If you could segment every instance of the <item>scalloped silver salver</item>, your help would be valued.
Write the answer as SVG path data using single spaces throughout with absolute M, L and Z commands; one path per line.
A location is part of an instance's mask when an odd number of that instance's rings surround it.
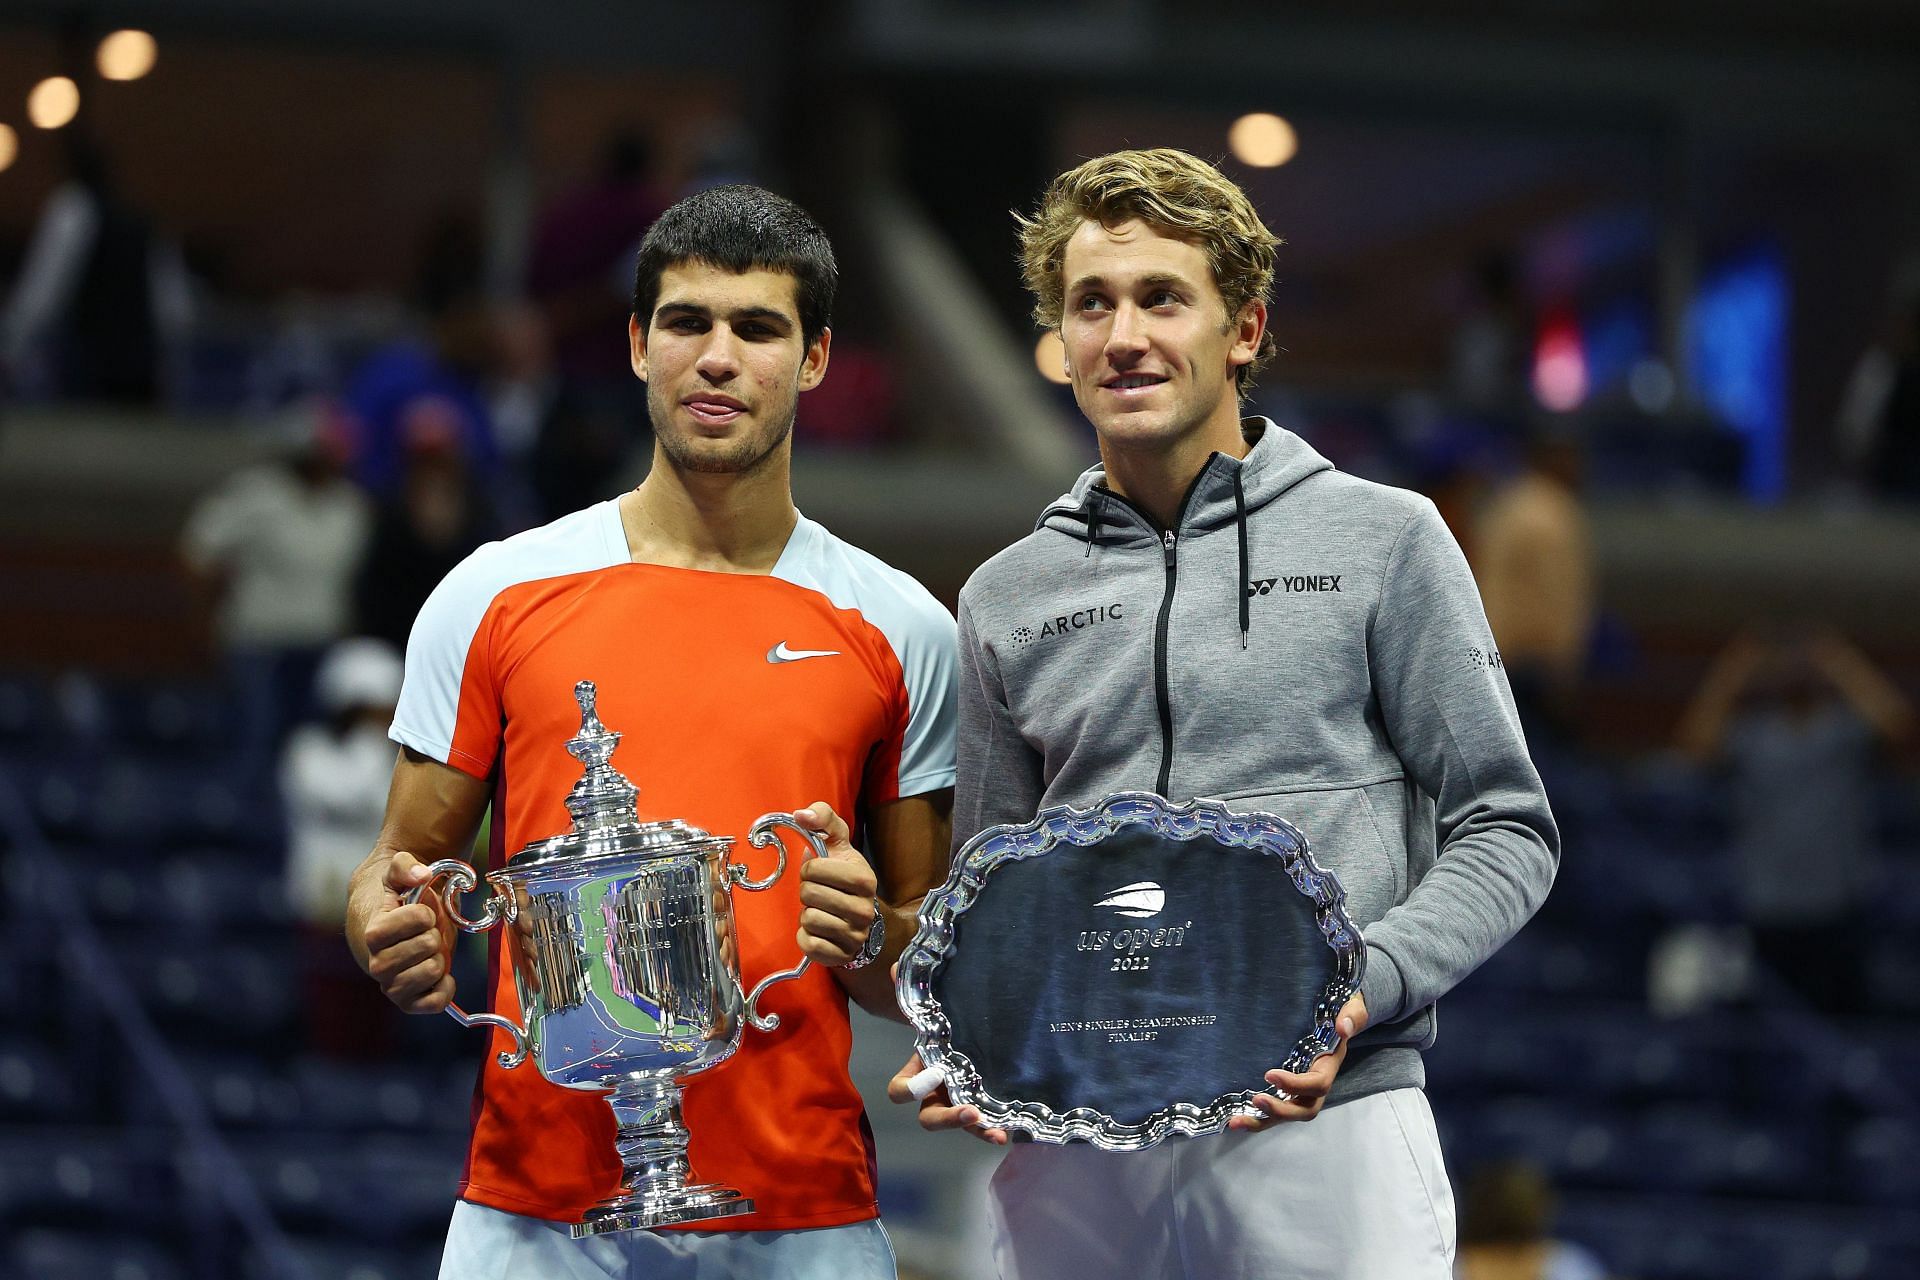
M 947 882 L 923 901 L 917 933 L 900 958 L 897 975 L 898 1002 L 916 1030 L 916 1046 L 928 1081 L 943 1079 L 952 1102 L 977 1107 L 986 1126 L 1015 1131 L 1049 1143 L 1084 1141 L 1107 1150 L 1144 1150 L 1171 1136 L 1200 1136 L 1222 1131 L 1233 1116 L 1259 1114 L 1250 1104 L 1257 1092 L 1286 1096 L 1274 1087 L 1226 1093 L 1204 1102 L 1177 1100 L 1136 1123 L 1124 1123 L 1087 1106 L 1061 1112 L 1043 1103 L 994 1096 L 969 1057 L 951 1044 L 952 1024 L 932 988 L 954 945 L 956 923 L 974 904 L 997 868 L 1046 854 L 1064 844 L 1089 848 L 1130 827 L 1143 827 L 1184 844 L 1200 837 L 1281 861 L 1287 883 L 1310 901 L 1321 937 L 1334 955 L 1333 975 L 1315 1003 L 1311 1028 L 1275 1066 L 1297 1072 L 1338 1045 L 1334 1023 L 1341 1007 L 1358 987 L 1364 972 L 1365 950 L 1361 932 L 1347 914 L 1344 893 L 1335 874 L 1316 864 L 1305 836 L 1287 821 L 1266 813 L 1234 813 L 1217 801 L 1197 800 L 1175 804 L 1149 792 L 1117 792 L 1085 809 L 1062 806 L 1041 811 L 1031 822 L 983 829 L 956 856 Z

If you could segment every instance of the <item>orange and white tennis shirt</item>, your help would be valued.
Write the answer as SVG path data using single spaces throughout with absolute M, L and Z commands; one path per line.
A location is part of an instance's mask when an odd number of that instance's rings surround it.
M 743 837 L 756 817 L 825 800 L 855 826 L 872 806 L 954 785 L 956 642 L 954 619 L 920 584 L 802 516 L 771 575 L 737 575 L 632 563 L 616 502 L 608 501 L 478 550 L 448 575 L 422 608 L 408 644 L 405 681 L 390 736 L 410 748 L 493 785 L 492 866 L 530 843 L 571 829 L 563 799 L 582 773 L 564 745 L 580 728 L 574 684 L 594 680 L 600 719 L 624 736 L 611 762 L 638 786 L 642 820 L 677 818 L 740 841 L 733 854 L 763 876 L 772 852 L 748 848 Z M 726 1220 L 727 1230 L 782 1230 L 857 1222 L 877 1215 L 871 1133 L 847 1068 L 851 1038 L 845 993 L 829 971 L 815 965 L 801 979 L 771 987 L 759 1007 L 781 1018 L 771 1034 L 748 1029 L 737 1055 L 689 1081 L 683 1094 L 694 1180 L 728 1182 L 756 1200 L 756 1213 Z M 493 1058 L 507 1038 L 495 1030 L 473 1101 L 473 1137 L 459 1194 L 474 1202 L 541 1218 L 575 1220 L 620 1184 L 611 1110 L 599 1096 L 550 1085 L 532 1063 L 506 1071 Z M 745 987 L 798 962 L 799 879 L 794 863 L 772 890 L 734 895 Z M 490 936 L 492 1009 L 518 1017 L 518 997 L 495 930 Z

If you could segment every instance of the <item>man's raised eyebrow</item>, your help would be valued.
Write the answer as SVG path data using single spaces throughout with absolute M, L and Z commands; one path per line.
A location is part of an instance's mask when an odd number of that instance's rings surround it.
M 1132 283 L 1137 288 L 1177 287 L 1183 289 L 1193 288 L 1192 282 L 1179 274 L 1164 272 L 1157 272 L 1136 278 Z M 1067 288 L 1066 293 L 1072 294 L 1106 288 L 1108 283 L 1104 276 L 1088 275 L 1074 280 Z

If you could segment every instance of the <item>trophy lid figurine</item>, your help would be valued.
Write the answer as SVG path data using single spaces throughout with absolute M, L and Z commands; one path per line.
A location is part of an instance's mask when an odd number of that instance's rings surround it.
M 456 925 L 470 933 L 508 925 L 502 941 L 514 976 L 522 1020 L 447 1007 L 461 1025 L 497 1026 L 513 1043 L 498 1055 L 502 1067 L 519 1067 L 530 1055 L 544 1078 L 562 1087 L 604 1093 L 614 1112 L 624 1183 L 571 1230 L 575 1237 L 750 1214 L 754 1204 L 739 1188 L 689 1182 L 688 1133 L 681 1119 L 680 1081 L 729 1059 L 741 1043 L 744 1021 L 765 1032 L 778 1027 L 778 1015 L 759 1012 L 758 1000 L 773 984 L 801 976 L 811 961 L 768 976 L 743 996 L 730 889 L 766 890 L 785 873 L 788 852 L 775 831 L 782 826 L 801 835 L 816 856 L 825 856 L 824 840 L 783 812 L 768 813 L 751 824 L 748 844 L 778 851 L 774 872 L 759 880 L 728 856 L 734 841 L 678 820 L 642 822 L 636 812 L 637 787 L 610 764 L 621 736 L 597 717 L 595 683 L 583 679 L 573 689 L 581 711 L 581 730 L 566 746 L 585 771 L 566 799 L 573 830 L 528 845 L 486 878 L 493 889 L 478 920 L 460 913 L 457 896 L 477 886 L 475 869 L 459 859 L 438 860 L 408 900 L 436 892 Z

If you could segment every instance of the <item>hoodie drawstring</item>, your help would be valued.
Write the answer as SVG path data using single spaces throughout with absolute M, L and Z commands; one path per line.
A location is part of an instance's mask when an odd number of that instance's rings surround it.
M 1240 468 L 1234 467 L 1233 472 L 1233 486 L 1236 514 L 1239 558 L 1239 617 L 1243 650 L 1247 649 L 1250 629 L 1250 586 L 1246 508 Z

